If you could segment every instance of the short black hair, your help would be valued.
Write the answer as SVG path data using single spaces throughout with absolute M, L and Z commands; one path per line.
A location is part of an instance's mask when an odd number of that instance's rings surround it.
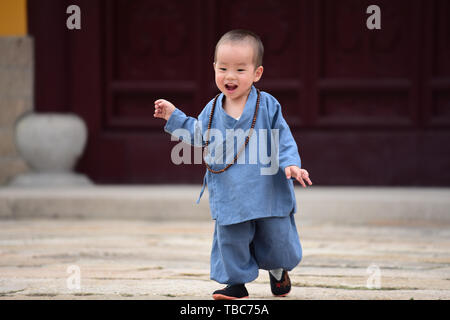
M 214 62 L 216 62 L 217 56 L 217 52 L 220 45 L 228 41 L 233 42 L 238 42 L 247 41 L 253 46 L 254 50 L 254 54 L 253 61 L 255 65 L 255 68 L 262 66 L 263 61 L 264 49 L 262 42 L 259 36 L 253 32 L 248 30 L 242 29 L 236 29 L 228 32 L 223 35 L 216 44 L 214 58 Z

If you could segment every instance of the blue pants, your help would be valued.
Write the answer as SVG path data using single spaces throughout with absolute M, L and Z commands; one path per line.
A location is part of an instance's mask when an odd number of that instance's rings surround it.
M 216 222 L 211 255 L 211 279 L 224 284 L 241 284 L 250 282 L 256 279 L 260 268 L 267 270 L 282 268 L 289 271 L 298 265 L 302 257 L 302 250 L 297 231 L 293 214 L 286 217 L 275 217 L 252 220 L 245 222 L 231 225 L 221 226 Z

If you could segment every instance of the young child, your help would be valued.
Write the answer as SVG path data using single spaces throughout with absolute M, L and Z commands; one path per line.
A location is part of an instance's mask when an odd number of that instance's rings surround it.
M 204 146 L 206 155 L 205 162 L 207 168 L 199 201 L 206 185 L 208 186 L 211 215 L 216 222 L 211 255 L 211 279 L 228 286 L 213 293 L 213 299 L 235 299 L 249 297 L 245 284 L 257 279 L 259 269 L 269 270 L 272 294 L 276 296 L 285 296 L 291 291 L 289 273 L 302 259 L 302 251 L 293 215 L 297 210 L 293 184 L 294 178 L 304 187 L 312 184 L 307 171 L 301 168 L 301 162 L 295 141 L 281 112 L 281 106 L 275 98 L 266 92 L 261 92 L 252 85 L 262 77 L 263 44 L 257 34 L 244 30 L 233 30 L 222 36 L 216 46 L 214 61 L 215 78 L 216 84 L 221 93 L 207 104 L 197 119 L 187 116 L 166 99 L 156 100 L 154 117 L 166 119 L 165 131 L 190 144 Z M 256 150 L 260 151 L 267 146 L 272 152 L 271 157 L 276 166 L 276 170 L 262 171 L 269 165 L 261 161 L 254 163 L 241 163 L 253 156 Z M 235 146 L 233 133 L 245 132 L 247 138 Z M 223 146 L 227 146 L 227 161 L 223 164 Z M 212 148 L 212 130 L 214 130 L 214 148 Z M 182 128 L 189 134 L 178 134 Z M 220 137 L 226 137 L 224 142 L 220 141 Z

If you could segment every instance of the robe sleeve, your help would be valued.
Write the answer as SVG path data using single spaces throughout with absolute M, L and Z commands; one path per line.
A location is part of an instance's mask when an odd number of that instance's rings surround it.
M 293 165 L 297 166 L 301 169 L 301 161 L 296 142 L 285 119 L 283 118 L 280 104 L 275 100 L 276 107 L 272 122 L 272 129 L 279 129 L 279 162 L 280 168 L 284 174 L 285 167 Z
M 203 131 L 205 124 L 205 120 L 207 121 L 207 117 L 206 106 L 198 117 L 198 119 L 188 116 L 178 108 L 174 110 L 170 117 L 167 121 L 164 130 L 168 133 L 182 141 L 194 146 L 199 147 L 204 146 L 203 135 Z

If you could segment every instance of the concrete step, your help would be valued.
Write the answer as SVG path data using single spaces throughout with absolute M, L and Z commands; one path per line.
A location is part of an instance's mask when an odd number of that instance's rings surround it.
M 61 219 L 139 219 L 160 221 L 167 220 L 201 220 L 210 219 L 207 191 L 199 204 L 195 204 L 200 190 L 200 185 L 156 185 L 134 186 L 96 185 L 88 187 L 40 188 L 41 189 L 0 187 L 0 219 L 56 218 Z M 296 195 L 299 212 L 296 217 L 304 222 L 359 224 L 364 223 L 393 224 L 397 223 L 420 224 L 450 224 L 450 188 L 405 188 L 371 187 L 322 187 L 315 186 L 305 189 L 296 186 Z

